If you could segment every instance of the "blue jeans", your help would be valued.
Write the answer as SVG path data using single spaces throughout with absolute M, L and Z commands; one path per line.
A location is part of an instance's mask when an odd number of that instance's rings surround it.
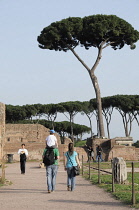
M 74 174 L 73 167 L 69 167 L 71 168 L 67 168 L 67 186 L 71 186 L 71 190 L 74 190 L 75 188 L 75 184 L 76 178 Z
M 47 182 L 47 186 L 49 191 L 54 191 L 55 190 L 56 178 L 57 173 L 58 169 L 58 165 L 49 165 L 51 166 L 46 166 L 46 170 Z
M 99 158 L 100 161 L 103 161 L 101 153 L 100 155 L 97 155 L 96 157 L 96 161 L 97 163 Z

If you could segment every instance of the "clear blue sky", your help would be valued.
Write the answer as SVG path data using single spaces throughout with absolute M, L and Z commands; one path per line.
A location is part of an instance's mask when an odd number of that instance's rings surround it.
M 93 87 L 87 71 L 83 67 L 70 52 L 65 53 L 46 50 L 42 50 L 38 48 L 37 37 L 43 28 L 54 22 L 70 16 L 73 17 L 82 17 L 97 14 L 112 14 L 124 19 L 132 25 L 135 29 L 139 31 L 139 0 L 104 0 L 85 0 L 58 0 L 60 1 L 52 0 L 51 1 L 45 0 L 27 0 L 29 1 L 21 0 L 0 0 L 0 30 L 1 28 L 0 41 L 0 101 L 6 104 L 19 105 L 41 103 L 41 104 L 56 103 L 67 101 L 85 101 L 95 97 L 95 95 Z M 102 59 L 96 72 L 101 90 L 101 97 L 119 94 L 139 94 L 139 87 L 138 83 L 139 73 L 139 41 L 135 50 L 132 50 L 127 46 L 120 50 L 115 51 L 110 48 L 104 49 Z M 78 48 L 77 50 L 80 55 L 89 66 L 92 66 L 96 58 L 96 49 L 92 49 L 88 51 Z M 118 115 L 113 122 L 113 125 L 111 129 L 112 137 L 119 136 L 124 136 L 122 124 L 119 129 L 120 116 Z M 139 128 L 134 129 L 132 136 L 139 139 Z M 86 124 L 85 117 L 79 119 L 77 123 Z

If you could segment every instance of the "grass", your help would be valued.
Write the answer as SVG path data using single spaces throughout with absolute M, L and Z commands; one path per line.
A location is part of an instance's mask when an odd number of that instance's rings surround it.
M 77 147 L 81 147 L 86 145 L 86 140 L 82 141 L 75 141 L 74 146 Z
M 101 169 L 111 169 L 111 162 L 110 161 L 108 162 L 100 162 L 100 165 Z M 91 167 L 96 167 L 97 169 L 98 165 L 98 162 L 92 162 L 91 160 L 90 165 L 91 163 Z M 132 167 L 131 164 L 132 160 L 131 162 L 127 161 L 126 164 L 127 168 L 131 168 Z M 139 168 L 139 162 L 134 162 L 134 168 Z M 88 165 L 88 163 L 84 163 L 84 165 Z
M 131 173 L 127 173 L 127 184 L 115 184 L 115 192 L 112 192 L 112 176 L 109 174 L 107 174 L 101 173 L 100 179 L 101 177 L 101 184 L 98 184 L 98 171 L 96 170 L 91 169 L 91 175 L 90 182 L 93 184 L 97 185 L 102 188 L 106 190 L 106 191 L 111 193 L 116 199 L 120 200 L 124 203 L 128 205 L 132 206 L 132 175 Z M 139 208 L 139 173 L 134 173 L 135 192 L 135 199 L 136 201 L 135 208 Z M 104 162 L 102 163 L 101 164 L 101 168 L 105 169 L 108 167 L 110 167 L 110 162 Z M 85 166 L 84 168 L 84 178 L 88 179 L 89 177 L 88 170 Z M 97 168 L 97 163 L 91 163 L 91 167 L 92 165 Z M 127 165 L 130 167 L 131 167 L 131 164 Z M 86 164 L 87 163 L 83 164 L 86 165 Z
M 5 185 L 5 181 L 7 180 L 2 180 L 1 176 L 0 178 L 0 187 L 4 186 Z
M 127 167 L 131 167 L 131 163 L 134 162 L 134 166 L 135 168 L 139 168 L 139 162 L 133 161 L 126 161 L 126 165 Z
M 4 179 L 6 180 L 1 180 L 1 176 L 0 178 L 0 187 L 5 186 L 13 184 L 12 183 L 10 180 Z
M 100 162 L 100 165 L 101 169 L 111 169 L 111 162 Z M 90 166 L 93 167 L 98 168 L 98 162 L 90 162 Z M 85 163 L 83 164 L 87 166 L 88 164 L 89 163 Z

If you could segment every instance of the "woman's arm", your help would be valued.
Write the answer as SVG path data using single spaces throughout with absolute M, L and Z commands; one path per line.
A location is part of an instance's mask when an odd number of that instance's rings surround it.
M 79 167 L 80 169 L 81 167 L 78 156 L 78 154 L 76 157 L 76 161 Z

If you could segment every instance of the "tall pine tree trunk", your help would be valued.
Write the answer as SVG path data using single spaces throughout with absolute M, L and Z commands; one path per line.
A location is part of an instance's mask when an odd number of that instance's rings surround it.
M 101 97 L 99 85 L 97 79 L 97 78 L 94 74 L 90 74 L 91 79 L 95 90 L 96 96 L 97 107 L 98 113 L 98 117 L 99 129 L 100 137 L 105 137 L 104 126 L 103 121 L 102 108 Z

